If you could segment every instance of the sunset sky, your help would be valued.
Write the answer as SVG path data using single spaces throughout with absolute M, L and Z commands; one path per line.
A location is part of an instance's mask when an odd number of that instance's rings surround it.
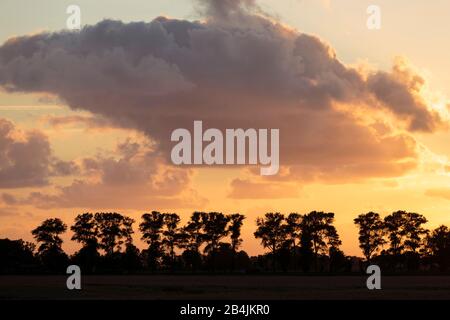
M 47 217 L 60 217 L 70 226 L 77 214 L 85 212 L 118 211 L 136 219 L 135 232 L 142 213 L 154 210 L 179 213 L 185 222 L 192 211 L 240 212 L 247 217 L 243 227 L 243 248 L 251 255 L 264 251 L 253 235 L 256 218 L 270 211 L 306 213 L 313 210 L 334 212 L 343 250 L 350 255 L 361 255 L 353 219 L 360 213 L 375 211 L 383 216 L 399 209 L 421 213 L 428 218 L 428 228 L 450 223 L 450 116 L 449 1 L 378 0 L 382 15 L 381 30 L 368 30 L 366 7 L 376 2 L 361 0 L 273 0 L 258 1 L 154 0 L 45 1 L 2 0 L 0 7 L 0 238 L 33 240 L 29 231 Z M 193 120 L 201 120 L 207 128 L 280 128 L 280 173 L 275 176 L 260 177 L 258 166 L 178 167 L 170 163 L 170 132 L 177 128 L 192 128 Z M 80 5 L 83 29 L 80 33 L 66 30 L 66 7 L 71 4 Z M 66 233 L 63 247 L 70 253 L 79 248 Z M 143 248 L 137 232 L 135 241 Z

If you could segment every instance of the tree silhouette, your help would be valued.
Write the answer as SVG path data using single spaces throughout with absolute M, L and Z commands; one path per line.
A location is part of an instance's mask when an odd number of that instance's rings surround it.
M 406 250 L 416 253 L 418 248 L 423 245 L 423 236 L 427 234 L 428 230 L 423 227 L 423 224 L 427 223 L 427 219 L 424 216 L 417 213 L 412 213 L 408 212 L 406 215 L 406 223 L 404 226 L 405 237 L 406 237 L 404 244 Z
M 84 246 L 74 255 L 75 262 L 81 266 L 84 271 L 88 273 L 95 272 L 95 268 L 99 261 L 100 255 L 98 251 L 99 246 L 97 237 L 98 235 L 98 226 L 94 214 L 90 213 L 79 214 L 75 219 L 75 224 L 70 227 L 74 234 L 71 239 L 80 243 Z
M 359 230 L 359 239 L 360 247 L 365 257 L 367 262 L 370 262 L 373 255 L 377 253 L 380 249 L 386 242 L 384 238 L 385 233 L 385 229 L 383 221 L 381 219 L 379 214 L 374 212 L 369 212 L 365 214 L 361 214 L 356 218 L 354 219 L 354 223 L 358 226 Z
M 183 242 L 183 238 L 180 229 L 177 227 L 181 219 L 176 213 L 167 213 L 163 215 L 163 220 L 165 229 L 162 233 L 163 237 L 162 242 L 162 246 L 168 251 L 172 270 L 174 269 L 175 263 L 175 247 L 182 247 Z
M 100 247 L 105 251 L 107 256 L 112 256 L 116 252 L 120 252 L 123 244 L 132 243 L 132 236 L 133 232 L 132 225 L 135 221 L 133 219 L 124 216 L 118 213 L 96 213 L 94 217 L 97 225 L 99 243 Z
M 441 271 L 447 271 L 450 266 L 450 229 L 446 226 L 442 225 L 432 231 L 430 235 L 427 236 L 426 243 L 426 247 L 429 252 L 434 260 L 439 264 Z
M 304 246 L 309 239 L 314 255 L 315 269 L 317 272 L 318 262 L 318 254 L 325 254 L 329 255 L 331 249 L 337 249 L 341 244 L 336 228 L 333 226 L 334 218 L 334 213 L 329 212 L 329 213 L 313 211 L 308 214 L 304 215 L 301 224 L 301 230 L 303 235 L 303 244 Z
M 190 219 L 183 229 L 183 232 L 186 236 L 186 243 L 185 245 L 186 249 L 199 252 L 199 247 L 203 244 L 204 240 L 204 235 L 202 230 L 203 226 L 201 219 L 202 212 L 195 212 L 191 215 Z
M 384 218 L 384 223 L 388 237 L 390 246 L 389 252 L 394 255 L 400 255 L 404 247 L 403 241 L 404 233 L 403 226 L 405 222 L 404 216 L 406 215 L 406 211 L 397 211 L 389 215 Z
M 307 231 L 305 227 L 303 221 L 301 224 L 301 229 L 302 231 L 300 237 L 300 252 L 301 262 L 302 268 L 304 272 L 309 272 L 311 268 L 312 262 L 314 258 L 313 246 L 312 241 L 312 237 L 311 233 Z
M 78 242 L 83 244 L 83 246 L 92 246 L 97 247 L 98 245 L 97 234 L 98 236 L 98 228 L 95 217 L 92 213 L 86 213 L 78 215 L 75 219 L 75 225 L 71 226 L 71 230 L 74 233 L 71 239 Z
M 123 266 L 127 271 L 132 272 L 136 271 L 142 268 L 140 251 L 139 250 L 136 246 L 131 243 L 127 243 L 125 251 L 122 258 L 123 262 Z
M 288 251 L 292 251 L 293 258 L 294 264 L 294 269 L 298 268 L 297 267 L 297 246 L 300 242 L 301 238 L 301 226 L 302 216 L 297 213 L 291 213 L 287 216 L 286 221 L 285 228 L 286 242 L 285 246 L 287 247 Z
M 0 239 L 0 274 L 4 274 L 21 273 L 30 272 L 34 266 L 35 269 L 37 262 L 34 256 L 35 246 L 33 243 L 26 242 L 22 240 L 18 240 Z
M 229 234 L 229 230 L 227 227 L 229 220 L 229 218 L 222 213 L 216 212 L 201 212 L 201 220 L 203 231 L 203 236 L 205 241 L 205 245 L 204 252 L 207 256 L 209 265 L 213 268 L 213 272 L 216 265 L 215 260 L 218 253 L 219 246 L 224 243 L 220 241 Z
M 215 212 L 211 212 L 207 213 L 203 212 L 201 214 L 201 220 L 203 231 L 203 235 L 206 245 L 204 249 L 205 253 L 214 253 L 217 248 L 219 247 L 221 239 L 227 236 L 229 232 L 227 225 L 230 219 L 222 213 Z
M 40 244 L 38 248 L 38 255 L 43 264 L 49 271 L 56 272 L 61 272 L 68 260 L 67 256 L 62 249 L 62 240 L 59 236 L 67 230 L 67 226 L 59 218 L 51 218 L 53 219 L 48 219 L 42 222 L 43 223 L 32 231 L 32 234 L 36 241 Z
M 37 242 L 40 243 L 38 248 L 38 252 L 41 253 L 54 249 L 62 251 L 61 246 L 63 241 L 59 236 L 67 230 L 67 226 L 58 218 L 51 218 L 53 219 L 48 219 L 42 222 L 42 224 L 33 230 L 32 229 L 32 234 Z
M 341 243 L 339 237 L 335 228 L 333 225 L 334 219 L 334 213 L 329 213 L 313 211 L 308 214 L 304 215 L 301 223 L 301 227 L 302 233 L 308 233 L 310 236 L 314 253 L 316 255 L 321 253 L 325 254 L 328 253 L 330 247 L 338 247 Z
M 261 239 L 261 243 L 264 248 L 268 248 L 270 250 L 272 257 L 272 267 L 274 272 L 276 268 L 276 256 L 277 252 L 282 246 L 285 240 L 284 225 L 284 221 L 285 219 L 283 214 L 276 212 L 278 213 L 266 213 L 264 218 L 257 218 L 256 222 L 257 226 L 257 229 L 254 233 L 255 238 Z
M 205 240 L 204 234 L 202 230 L 203 229 L 202 218 L 202 213 L 197 211 L 192 213 L 190 219 L 182 229 L 180 242 L 182 242 L 181 246 L 186 249 L 185 250 L 182 255 L 182 256 L 186 264 L 190 266 L 191 270 L 195 271 L 199 266 L 201 262 L 200 248 Z
M 242 239 L 240 238 L 241 234 L 241 229 L 245 216 L 242 215 L 238 213 L 236 213 L 228 216 L 228 218 L 230 222 L 228 229 L 228 230 L 230 234 L 231 243 L 232 257 L 232 264 L 231 268 L 233 272 L 234 271 L 236 264 L 236 259 L 237 251 L 240 246 L 242 242 Z
M 384 218 L 384 223 L 388 236 L 390 245 L 389 252 L 397 256 L 401 254 L 405 249 L 415 253 L 421 244 L 422 238 L 427 232 L 421 225 L 427 222 L 425 217 L 419 214 L 402 211 L 396 211 Z
M 152 211 L 152 214 L 146 213 L 142 215 L 142 222 L 139 227 L 142 234 L 142 238 L 148 245 L 147 254 L 147 258 L 149 266 L 153 271 L 157 268 L 159 259 L 162 255 L 162 245 L 161 240 L 162 230 L 164 225 L 164 221 L 165 215 L 157 211 Z
M 302 217 L 300 214 L 296 213 L 292 213 L 287 216 L 286 221 L 285 227 L 284 229 L 286 240 L 291 247 L 295 249 L 297 245 L 297 240 L 300 239 L 301 231 L 301 225 Z
M 246 217 L 242 215 L 237 213 L 236 214 L 232 214 L 228 216 L 228 221 L 229 219 L 230 223 L 228 231 L 230 234 L 231 244 L 231 248 L 235 254 L 242 243 L 242 239 L 240 238 L 241 234 L 241 228 L 243 224 L 243 221 Z

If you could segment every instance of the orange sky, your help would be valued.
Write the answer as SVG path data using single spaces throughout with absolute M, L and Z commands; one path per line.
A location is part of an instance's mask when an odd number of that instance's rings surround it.
M 375 211 L 385 215 L 399 209 L 422 213 L 429 219 L 428 228 L 450 223 L 448 209 L 450 198 L 450 153 L 448 128 L 450 84 L 447 37 L 450 25 L 447 19 L 424 20 L 450 10 L 448 2 L 438 2 L 431 7 L 420 1 L 402 3 L 379 2 L 383 11 L 382 30 L 367 31 L 365 1 L 304 1 L 284 0 L 259 2 L 267 16 L 254 9 L 237 17 L 222 16 L 217 13 L 200 17 L 211 35 L 199 33 L 190 39 L 197 50 L 189 56 L 177 50 L 167 56 L 145 57 L 137 69 L 128 64 L 128 53 L 140 54 L 124 40 L 122 49 L 97 57 L 93 47 L 91 56 L 69 55 L 70 46 L 55 52 L 50 41 L 41 54 L 29 59 L 23 48 L 13 48 L 26 57 L 25 61 L 10 63 L 5 46 L 0 47 L 0 87 L 7 88 L 12 82 L 18 92 L 0 92 L 0 160 L 0 237 L 32 239 L 29 231 L 47 217 L 60 217 L 70 226 L 75 215 L 87 211 L 115 210 L 139 220 L 140 214 L 153 210 L 181 213 L 184 222 L 193 210 L 245 213 L 247 218 L 243 227 L 243 248 L 252 255 L 264 251 L 253 237 L 256 217 L 270 211 L 307 213 L 312 210 L 333 211 L 336 215 L 336 226 L 343 241 L 342 249 L 349 255 L 360 255 L 353 218 L 362 212 Z M 174 167 L 167 162 L 168 132 L 176 128 L 173 123 L 192 124 L 190 115 L 200 117 L 211 127 L 269 126 L 280 127 L 280 158 L 282 169 L 276 177 L 260 177 L 255 167 L 209 168 Z M 145 15 L 139 10 L 121 7 L 114 0 L 107 9 L 80 1 L 86 24 L 94 25 L 104 18 L 148 22 L 161 15 L 192 21 L 199 18 L 188 1 L 167 5 L 160 1 L 146 7 Z M 63 29 L 65 14 L 44 1 L 50 13 L 45 16 L 30 18 L 30 11 L 23 12 L 23 25 L 7 19 L 0 35 L 2 42 L 11 37 Z M 232 32 L 222 41 L 220 30 L 237 26 L 239 21 L 252 32 L 244 42 Z M 110 82 L 111 73 L 104 73 L 113 65 L 120 65 L 131 80 L 120 77 Z M 111 25 L 130 39 L 138 32 Z M 77 249 L 76 244 L 66 240 L 64 247 L 69 253 Z M 3 13 L 20 4 L 0 4 Z M 191 69 L 182 62 L 188 59 L 198 67 Z M 418 13 L 424 14 L 423 25 L 416 23 Z M 304 83 L 320 84 L 307 90 L 302 87 Z M 303 32 L 317 37 L 296 37 Z M 145 4 L 136 0 L 135 8 Z M 210 56 L 211 48 L 219 51 Z M 256 36 L 267 31 L 267 37 Z

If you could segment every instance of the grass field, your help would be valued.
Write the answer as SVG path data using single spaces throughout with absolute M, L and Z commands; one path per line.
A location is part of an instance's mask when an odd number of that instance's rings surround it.
M 328 299 L 450 299 L 450 276 L 382 276 L 382 290 L 367 290 L 366 285 L 366 277 L 358 276 L 285 276 L 279 275 L 265 276 L 231 276 L 219 275 L 215 276 L 197 275 L 130 275 L 118 276 L 82 276 L 82 289 L 70 291 L 66 287 L 66 276 L 0 276 L 0 299 L 171 299 L 287 299 L 291 300 Z

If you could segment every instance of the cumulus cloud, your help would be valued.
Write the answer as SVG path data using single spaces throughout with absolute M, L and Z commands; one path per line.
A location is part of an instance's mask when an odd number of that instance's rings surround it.
M 256 3 L 256 0 L 197 0 L 197 3 L 201 6 L 197 9 L 200 13 L 209 17 L 220 18 L 230 18 L 230 15 L 235 15 L 241 13 L 243 8 L 250 10 L 254 10 L 259 9 Z
M 14 188 L 43 186 L 49 184 L 49 178 L 53 176 L 65 176 L 73 174 L 77 169 L 75 163 L 60 160 L 53 155 L 48 139 L 44 134 L 36 130 L 22 131 L 15 127 L 13 123 L 7 120 L 0 118 L 0 188 Z
M 31 205 L 42 209 L 55 208 L 128 209 L 171 208 L 179 208 L 205 204 L 206 200 L 195 192 L 190 186 L 192 170 L 184 170 L 166 165 L 163 159 L 155 153 L 150 144 L 143 141 L 133 141 L 129 139 L 117 145 L 117 150 L 108 154 L 99 154 L 94 157 L 85 158 L 81 160 L 80 176 L 67 186 L 57 186 L 53 192 L 34 191 L 24 198 L 16 197 L 8 193 L 2 195 L 3 201 L 8 204 L 21 205 Z
M 388 177 L 401 175 L 415 167 L 417 161 L 416 142 L 406 130 L 413 131 L 434 131 L 443 121 L 419 96 L 423 80 L 404 65 L 398 64 L 389 72 L 375 70 L 366 75 L 340 62 L 332 48 L 317 37 L 297 32 L 272 20 L 263 14 L 252 1 L 212 1 L 200 1 L 204 6 L 205 20 L 193 22 L 159 17 L 150 22 L 124 23 L 117 21 L 106 20 L 77 32 L 46 33 L 13 38 L 0 47 L 0 86 L 11 91 L 40 92 L 54 95 L 67 102 L 70 107 L 89 111 L 108 119 L 115 125 L 140 130 L 156 141 L 160 153 L 168 158 L 172 144 L 169 134 L 176 128 L 190 128 L 194 120 L 203 120 L 204 127 L 227 128 L 280 128 L 280 161 L 282 165 L 292 167 L 292 179 L 344 180 L 357 178 Z M 391 123 L 364 120 L 358 116 L 358 111 L 364 110 L 366 116 L 381 110 L 392 115 L 397 120 Z
M 427 132 L 434 131 L 438 125 L 443 125 L 438 113 L 429 109 L 424 101 L 421 97 L 420 92 L 424 85 L 425 81 L 421 76 L 415 73 L 409 68 L 404 60 L 397 58 L 392 71 L 393 72 L 389 73 L 380 71 L 374 74 L 370 75 L 367 82 L 369 88 L 380 102 L 385 105 L 396 115 L 407 120 L 410 130 L 415 131 L 423 131 Z

